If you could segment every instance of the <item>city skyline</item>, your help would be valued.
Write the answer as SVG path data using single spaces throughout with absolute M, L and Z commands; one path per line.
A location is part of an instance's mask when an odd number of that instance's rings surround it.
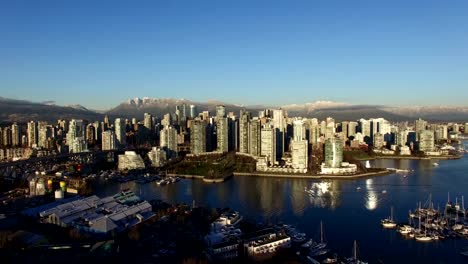
M 294 3 L 256 2 L 237 2 L 233 3 L 205 2 L 164 3 L 145 2 L 138 5 L 103 1 L 74 3 L 28 2 L 15 1 L 3 4 L 0 13 L 0 32 L 4 40 L 0 45 L 0 85 L 3 97 L 39 102 L 53 100 L 59 105 L 81 104 L 90 109 L 104 110 L 133 97 L 186 98 L 200 102 L 214 99 L 229 103 L 283 105 L 321 100 L 361 104 L 396 105 L 463 105 L 468 95 L 466 84 L 468 37 L 462 32 L 468 19 L 464 13 L 468 4 L 463 1 L 440 2 L 436 1 L 393 1 L 389 3 L 360 1 L 356 3 L 299 1 Z

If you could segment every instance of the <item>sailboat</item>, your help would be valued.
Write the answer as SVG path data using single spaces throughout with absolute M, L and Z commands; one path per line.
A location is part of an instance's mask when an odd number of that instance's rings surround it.
M 385 228 L 394 228 L 396 227 L 396 223 L 393 219 L 393 207 L 391 207 L 391 214 L 390 218 L 386 218 L 382 220 L 381 221 L 382 226 Z
M 405 224 L 399 227 L 398 232 L 403 235 L 409 235 L 413 234 L 414 237 L 414 228 L 412 226 L 412 220 L 411 216 L 409 216 L 409 220 L 408 224 Z M 409 215 L 411 215 L 411 211 L 409 211 Z
M 419 232 L 414 236 L 416 240 L 416 241 L 425 242 L 429 242 L 433 240 L 433 238 L 432 237 L 427 235 L 427 229 L 426 227 L 423 234 L 421 231 L 421 217 L 419 217 Z M 426 219 L 427 221 L 427 218 Z
M 417 235 L 415 235 L 415 239 L 418 241 L 423 242 L 429 242 L 433 240 L 433 237 L 432 236 L 428 236 L 426 231 L 425 229 L 424 234 L 421 233 Z
M 346 263 L 349 264 L 367 264 L 367 262 L 362 261 L 358 259 L 357 254 L 357 242 L 355 239 L 354 243 L 353 252 L 353 256 L 347 259 L 346 258 Z
M 310 256 L 315 257 L 315 256 L 319 256 L 327 254 L 330 250 L 326 248 L 327 244 L 328 243 L 324 242 L 323 235 L 323 223 L 321 220 L 320 225 L 320 243 L 317 244 L 311 247 L 310 250 L 311 251 Z

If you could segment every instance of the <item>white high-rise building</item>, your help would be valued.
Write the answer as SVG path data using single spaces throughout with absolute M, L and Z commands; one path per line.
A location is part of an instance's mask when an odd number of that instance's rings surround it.
M 174 127 L 170 126 L 166 126 L 161 130 L 160 135 L 160 147 L 165 149 L 168 158 L 172 158 L 177 157 L 177 131 Z
M 80 120 L 72 119 L 69 124 L 69 127 L 68 132 L 66 136 L 66 141 L 69 147 L 69 151 L 72 153 L 78 153 L 87 150 L 85 136 L 85 130 L 83 120 Z
M 30 147 L 37 146 L 38 136 L 37 127 L 35 122 L 33 121 L 31 121 L 27 123 L 27 127 L 28 145 Z
M 70 142 L 73 141 L 74 138 L 81 137 L 85 137 L 85 130 L 83 120 L 72 119 L 69 123 L 69 127 L 67 135 L 67 142 L 70 137 Z
M 229 139 L 228 134 L 228 122 L 227 118 L 224 118 L 218 117 L 217 124 L 217 131 L 216 129 L 217 137 L 217 151 L 222 152 L 228 152 L 229 143 L 228 140 Z
M 87 145 L 86 141 L 84 137 L 74 137 L 69 147 L 69 152 L 71 153 L 75 153 L 86 152 L 87 150 Z
M 267 158 L 267 162 L 270 162 L 270 164 L 274 164 L 276 161 L 276 133 L 275 128 L 274 128 L 269 125 L 265 125 L 261 130 L 261 156 L 263 156 Z
M 125 148 L 126 144 L 126 125 L 124 120 L 120 118 L 116 118 L 114 122 L 114 127 L 115 135 L 118 147 L 120 148 L 121 147 Z
M 216 106 L 216 118 L 222 118 L 226 117 L 226 113 L 225 106 L 221 105 L 217 105 L 219 106 Z
M 241 113 L 239 121 L 239 143 L 240 141 L 239 148 L 239 152 L 244 153 L 249 153 L 249 137 L 250 117 L 250 113 L 248 112 L 241 111 Z
M 254 119 L 250 121 L 249 130 L 249 134 L 248 141 L 249 139 L 248 146 L 248 153 L 254 156 L 259 157 L 261 154 L 261 123 L 260 119 Z
M 47 148 L 48 144 L 48 139 L 52 137 L 52 127 L 47 125 L 40 125 L 38 128 L 39 135 L 38 140 L 38 146 L 42 148 Z
M 384 137 L 384 135 L 379 132 L 378 132 L 374 134 L 373 141 L 373 147 L 377 149 L 378 149 L 382 148 L 385 144 Z
M 350 123 L 349 121 L 348 128 L 348 137 L 354 137 L 356 133 L 356 129 L 358 125 L 358 123 L 353 121 L 351 121 Z
M 371 125 L 369 121 L 369 120 L 364 119 L 360 119 L 361 134 L 362 134 L 364 138 L 367 137 L 370 139 L 371 137 Z
M 331 122 L 327 123 L 325 134 L 325 139 L 333 138 L 335 135 L 336 130 L 335 129 L 335 124 L 334 122 Z
M 399 131 L 396 138 L 396 145 L 402 147 L 400 146 L 405 146 L 407 145 L 408 137 L 408 131 L 405 129 L 403 129 Z
M 446 125 L 439 125 L 436 127 L 435 136 L 435 140 L 444 140 L 448 139 L 448 126 Z
M 371 127 L 372 131 L 371 132 L 371 136 L 373 136 L 377 133 L 379 133 L 383 135 L 384 136 L 391 133 L 391 126 L 388 120 L 386 120 L 383 118 L 374 118 L 376 119 L 371 119 L 369 120 Z
M 292 163 L 292 167 L 296 170 L 303 173 L 307 172 L 308 162 L 308 141 L 306 140 L 293 140 L 291 144 Z
M 198 115 L 197 109 L 195 105 L 190 105 L 190 118 L 193 119 Z
M 310 145 L 311 143 L 314 148 L 317 145 L 319 137 L 320 137 L 320 129 L 318 121 L 318 119 L 314 118 L 310 120 L 309 121 L 309 139 Z
M 144 127 L 149 130 L 153 130 L 153 119 L 152 115 L 148 113 L 144 113 Z
M 293 123 L 293 139 L 294 141 L 298 141 L 305 140 L 306 138 L 306 132 L 304 122 L 304 120 L 294 120 Z
M 196 119 L 195 119 L 191 122 L 190 133 L 190 141 L 191 153 L 197 155 L 206 152 L 206 122 L 202 120 Z
M 343 145 L 341 141 L 341 139 L 333 137 L 334 138 L 327 139 L 325 143 L 325 160 L 324 162 L 327 167 L 332 168 L 340 168 L 343 161 Z
M 12 146 L 14 147 L 19 146 L 21 145 L 20 138 L 20 130 L 18 125 L 16 124 L 18 123 L 13 123 L 11 127 L 12 139 Z
M 117 148 L 117 144 L 116 137 L 114 131 L 110 130 L 108 130 L 103 132 L 102 133 L 102 149 L 103 151 L 110 150 L 116 150 Z
M 284 153 L 285 137 L 286 128 L 287 124 L 285 118 L 285 113 L 283 109 L 274 109 L 273 112 L 273 128 L 275 129 L 276 139 L 276 157 L 278 158 L 282 157 L 283 153 Z
M 419 139 L 419 150 L 423 152 L 431 152 L 435 150 L 434 137 L 434 132 L 429 130 L 421 130 L 418 135 L 419 136 L 418 141 Z

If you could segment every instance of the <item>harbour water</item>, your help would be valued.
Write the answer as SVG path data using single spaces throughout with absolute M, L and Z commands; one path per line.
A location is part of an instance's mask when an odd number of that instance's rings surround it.
M 310 237 L 318 239 L 321 219 L 324 224 L 324 235 L 330 247 L 343 256 L 352 256 L 353 241 L 357 240 L 361 259 L 374 263 L 468 263 L 467 258 L 460 255 L 460 251 L 468 246 L 468 239 L 447 239 L 435 242 L 423 243 L 410 239 L 406 239 L 393 230 L 386 230 L 381 227 L 380 220 L 390 215 L 390 207 L 394 207 L 394 219 L 398 222 L 408 222 L 408 210 L 414 210 L 421 201 L 423 205 L 431 194 L 435 209 L 439 206 L 443 211 L 449 191 L 452 202 L 465 194 L 468 208 L 468 154 L 458 160 L 374 160 L 369 162 L 372 167 L 380 167 L 406 169 L 412 171 L 408 173 L 399 173 L 371 178 L 345 181 L 341 180 L 320 181 L 303 179 L 283 179 L 259 177 L 237 176 L 221 184 L 207 184 L 200 180 L 186 180 L 160 187 L 154 183 L 140 184 L 133 182 L 122 184 L 107 185 L 95 191 L 100 196 L 113 194 L 122 188 L 129 188 L 144 199 L 161 199 L 170 203 L 183 203 L 192 204 L 192 200 L 198 205 L 221 208 L 229 207 L 240 212 L 244 217 L 265 223 L 274 223 L 281 222 L 293 225 Z

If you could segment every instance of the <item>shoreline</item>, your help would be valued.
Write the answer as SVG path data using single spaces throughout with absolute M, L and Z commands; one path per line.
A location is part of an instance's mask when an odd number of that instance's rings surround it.
M 406 156 L 375 156 L 364 159 L 360 159 L 356 158 L 356 160 L 361 161 L 374 160 L 381 159 L 385 159 L 404 160 L 452 160 L 461 159 L 462 155 L 458 156 L 430 156 L 426 157 Z
M 167 176 L 180 177 L 180 178 L 189 179 L 195 179 L 202 180 L 207 183 L 221 183 L 227 180 L 233 176 L 234 175 L 230 175 L 219 178 L 207 178 L 204 176 L 200 175 L 182 174 L 168 173 Z
M 389 175 L 395 172 L 391 170 L 385 169 L 378 172 L 374 172 L 362 173 L 350 175 L 324 175 L 292 174 L 274 174 L 254 172 L 255 173 L 251 173 L 233 172 L 234 176 L 245 176 L 260 177 L 283 178 L 307 179 L 331 179 L 350 180 L 355 179 Z
M 405 156 L 377 156 L 373 158 L 375 159 L 393 159 L 412 160 L 452 160 L 461 159 L 462 156 L 461 155 L 459 156 L 429 156 L 425 157 Z
M 384 169 L 384 170 L 376 172 L 361 173 L 357 174 L 349 175 L 321 175 L 299 174 L 276 174 L 257 172 L 249 173 L 239 172 L 235 172 L 231 175 L 225 177 L 213 179 L 211 178 L 206 178 L 200 175 L 176 174 L 166 174 L 169 176 L 175 176 L 186 179 L 195 179 L 202 180 L 207 183 L 221 183 L 225 181 L 234 176 L 264 177 L 277 178 L 307 179 L 329 179 L 350 180 L 354 179 L 367 178 L 379 176 L 385 176 L 396 172 L 388 169 Z

